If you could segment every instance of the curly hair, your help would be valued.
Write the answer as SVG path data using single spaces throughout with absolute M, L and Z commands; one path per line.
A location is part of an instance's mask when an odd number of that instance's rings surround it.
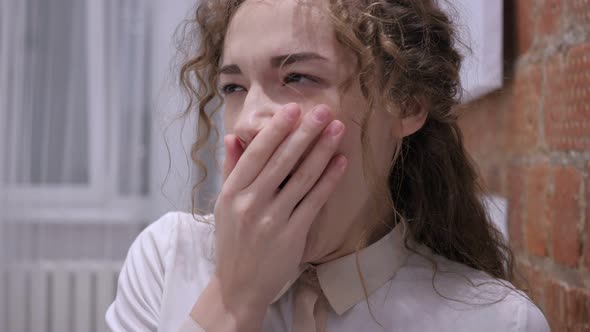
M 389 227 L 403 221 L 415 241 L 431 248 L 434 253 L 485 272 L 497 279 L 513 280 L 513 254 L 500 233 L 493 225 L 482 201 L 483 192 L 475 166 L 464 147 L 461 131 L 457 123 L 456 108 L 461 90 L 459 75 L 462 58 L 458 50 L 453 21 L 438 6 L 434 0 L 330 0 L 321 2 L 334 27 L 337 41 L 352 51 L 356 57 L 356 74 L 350 79 L 358 79 L 363 94 L 371 107 L 362 120 L 362 143 L 366 144 L 366 125 L 372 112 L 397 110 L 402 117 L 413 113 L 419 105 L 429 112 L 422 128 L 415 133 L 399 140 L 388 178 L 384 185 L 394 218 L 389 222 Z M 186 59 L 180 70 L 181 84 L 190 99 L 184 114 L 197 111 L 199 119 L 198 138 L 191 148 L 191 158 L 203 171 L 201 179 L 193 188 L 193 196 L 207 175 L 207 171 L 197 157 L 198 151 L 207 145 L 212 135 L 218 140 L 219 133 L 211 117 L 223 106 L 223 99 L 216 87 L 216 83 L 226 30 L 233 15 L 244 0 L 207 0 L 197 7 L 194 17 L 186 22 L 182 35 Z M 370 240 L 384 235 L 378 226 L 368 231 Z

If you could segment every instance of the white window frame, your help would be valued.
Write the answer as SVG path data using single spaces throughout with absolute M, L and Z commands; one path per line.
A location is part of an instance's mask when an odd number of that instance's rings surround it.
M 86 0 L 87 26 L 86 46 L 88 55 L 87 70 L 89 78 L 87 92 L 88 108 L 88 184 L 62 184 L 58 185 L 44 184 L 38 185 L 14 184 L 4 185 L 0 192 L 0 199 L 4 204 L 2 216 L 8 219 L 46 221 L 96 223 L 97 219 L 103 222 L 144 222 L 146 218 L 152 218 L 153 212 L 150 208 L 151 192 L 145 196 L 119 196 L 117 184 L 118 151 L 119 124 L 116 117 L 112 116 L 108 119 L 107 111 L 112 115 L 117 114 L 106 101 L 107 89 L 105 74 L 106 70 L 105 45 L 105 15 L 103 1 Z M 2 14 L 2 29 L 3 39 L 8 33 L 7 25 L 12 28 L 8 14 Z M 14 1 L 3 2 L 2 7 L 6 9 L 11 2 L 13 6 L 22 6 L 19 10 L 24 10 L 26 2 Z M 7 112 L 0 112 L 0 128 L 4 129 L 7 125 Z M 0 171 L 4 171 L 4 145 L 0 143 Z M 9 65 L 3 53 L 0 69 Z M 107 120 L 110 132 L 114 135 L 113 139 L 107 140 Z M 107 160 L 111 172 L 106 172 Z M 10 51 L 3 47 L 3 52 Z M 150 192 L 155 188 L 150 187 Z
M 466 43 L 471 51 L 463 50 L 464 57 L 461 73 L 461 79 L 464 91 L 461 102 L 468 102 L 476 99 L 502 87 L 503 79 L 503 2 L 499 0 L 451 0 L 452 4 L 457 11 L 458 17 L 454 17 L 461 41 Z

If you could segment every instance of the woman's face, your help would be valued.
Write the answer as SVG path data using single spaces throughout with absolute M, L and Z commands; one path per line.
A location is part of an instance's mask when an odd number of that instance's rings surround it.
M 328 105 L 335 119 L 342 121 L 347 129 L 338 152 L 348 157 L 349 165 L 347 171 L 336 189 L 315 220 L 310 231 L 303 261 L 320 263 L 350 253 L 354 250 L 362 231 L 376 219 L 369 216 L 374 207 L 371 201 L 374 197 L 367 177 L 363 171 L 363 147 L 361 143 L 361 118 L 368 110 L 368 104 L 361 92 L 357 78 L 347 90 L 343 91 L 339 86 L 354 73 L 356 60 L 352 52 L 338 43 L 329 19 L 313 1 L 287 0 L 280 1 L 252 0 L 242 4 L 230 22 L 225 41 L 221 66 L 229 69 L 220 74 L 219 83 L 224 87 L 225 97 L 224 123 L 227 133 L 233 133 L 242 139 L 247 146 L 261 129 L 269 123 L 272 116 L 284 105 L 291 102 L 297 103 L 302 109 L 302 116 L 318 104 Z M 394 128 L 396 121 L 386 112 L 378 109 L 368 122 L 369 149 L 378 173 L 386 175 L 395 149 Z M 293 61 L 287 61 L 281 69 L 281 64 L 288 54 Z

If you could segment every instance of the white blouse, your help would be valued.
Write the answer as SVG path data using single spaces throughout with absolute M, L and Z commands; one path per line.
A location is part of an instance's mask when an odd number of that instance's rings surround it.
M 369 296 L 367 299 L 358 275 L 354 253 L 317 266 L 318 279 L 330 306 L 325 331 L 355 332 L 360 331 L 451 331 L 455 332 L 466 331 L 550 331 L 547 322 L 540 310 L 521 292 L 511 290 L 511 283 L 496 280 L 484 273 L 434 254 L 424 245 L 418 248 L 421 255 L 405 250 L 401 233 L 398 226 L 392 232 L 358 253 L 360 267 Z M 191 325 L 199 332 L 198 326 L 190 320 L 189 313 L 214 272 L 215 264 L 213 215 L 197 216 L 179 212 L 170 212 L 145 229 L 131 246 L 119 277 L 116 298 L 106 312 L 107 325 L 114 331 L 155 331 L 176 332 Z M 262 332 L 291 331 L 293 312 L 293 290 L 290 281 L 269 307 L 263 323 Z M 428 257 L 437 263 L 438 272 L 434 274 L 433 266 Z

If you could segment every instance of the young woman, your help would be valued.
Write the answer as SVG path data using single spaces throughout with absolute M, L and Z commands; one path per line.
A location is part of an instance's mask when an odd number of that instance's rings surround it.
M 458 95 L 461 58 L 455 46 L 452 22 L 431 0 L 204 0 L 196 12 L 195 23 L 201 36 L 190 41 L 200 45 L 181 71 L 182 82 L 199 106 L 200 136 L 192 155 L 206 143 L 212 131 L 211 102 L 218 111 L 223 103 L 226 156 L 223 167 L 223 185 L 212 215 L 169 213 L 143 231 L 131 247 L 119 279 L 117 297 L 106 314 L 107 323 L 115 331 L 549 331 L 541 311 L 507 281 L 512 279 L 512 255 L 486 214 L 475 171 L 463 147 L 453 108 Z

